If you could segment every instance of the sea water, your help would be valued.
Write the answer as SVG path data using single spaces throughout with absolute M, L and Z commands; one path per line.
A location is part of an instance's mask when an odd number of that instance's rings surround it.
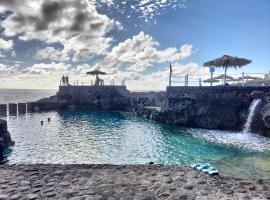
M 193 163 L 200 162 L 209 162 L 219 170 L 222 176 L 229 176 L 245 178 L 270 178 L 270 139 L 250 133 L 219 131 L 185 128 L 160 123 L 134 116 L 132 113 L 116 112 L 72 111 L 54 111 L 50 112 L 38 113 L 8 117 L 7 119 L 10 132 L 16 144 L 12 155 L 9 159 L 8 164 L 27 164 L 44 163 L 67 164 L 144 164 L 151 161 L 158 164 L 175 165 L 181 165 L 188 166 Z M 42 119 L 44 121 L 44 125 L 39 124 Z M 49 123 L 46 118 L 52 118 Z
M 15 103 L 24 103 L 34 101 L 36 101 L 42 98 L 45 98 L 56 94 L 56 90 L 47 90 L 29 89 L 0 89 L 0 104 Z

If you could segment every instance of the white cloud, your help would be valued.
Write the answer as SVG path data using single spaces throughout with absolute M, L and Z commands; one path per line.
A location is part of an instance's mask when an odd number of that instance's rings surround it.
M 29 67 L 27 68 L 22 70 L 22 73 L 26 74 L 39 75 L 47 75 L 58 76 L 61 74 L 69 73 L 68 72 L 68 68 L 71 66 L 61 62 L 59 63 L 55 63 L 53 62 L 48 64 L 42 63 L 35 64 L 31 67 Z
M 46 60 L 46 59 L 54 61 L 68 61 L 70 59 L 69 52 L 67 52 L 62 50 L 56 49 L 53 47 L 47 46 L 49 47 L 45 47 L 47 48 L 37 50 L 36 55 L 35 53 L 35 58 L 38 60 Z
M 101 53 L 109 47 L 112 40 L 112 38 L 105 36 L 109 31 L 116 28 L 122 29 L 121 23 L 109 18 L 105 15 L 99 14 L 96 10 L 94 6 L 90 4 L 87 0 L 79 0 L 75 1 L 67 0 L 60 0 L 56 1 L 52 0 L 2 0 L 0 3 L 0 7 L 12 11 L 12 14 L 5 19 L 1 24 L 4 29 L 4 34 L 7 36 L 11 36 L 20 35 L 19 39 L 26 40 L 38 39 L 47 43 L 52 43 L 57 42 L 61 43 L 64 47 L 63 51 L 58 50 L 54 50 L 55 56 L 51 51 L 49 57 L 55 58 L 61 53 L 60 57 L 66 59 L 66 53 L 70 51 L 74 51 L 74 56 L 73 60 L 76 61 L 87 58 L 90 54 Z
M 13 72 L 14 68 L 14 67 L 8 65 L 2 64 L 0 62 L 0 72 L 1 76 L 6 75 L 12 72 Z
M 167 13 L 171 11 L 172 10 L 179 8 L 185 8 L 185 1 L 187 0 L 134 0 L 130 1 L 126 0 L 119 1 L 109 0 L 90 0 L 90 3 L 94 5 L 99 8 L 102 7 L 108 6 L 110 10 L 115 9 L 119 14 L 131 19 L 131 15 L 139 18 L 146 22 L 154 21 L 152 20 L 156 19 L 156 17 Z
M 11 40 L 5 40 L 1 38 L 0 39 L 0 50 L 2 50 L 7 51 L 12 49 L 14 45 L 13 41 Z
M 183 45 L 178 51 L 176 47 L 167 48 L 163 50 L 158 50 L 159 43 L 153 39 L 150 35 L 145 34 L 144 32 L 140 32 L 139 34 L 132 37 L 124 41 L 113 47 L 111 51 L 107 53 L 106 57 L 100 62 L 95 65 L 95 67 L 104 68 L 115 71 L 117 69 L 125 67 L 129 71 L 143 71 L 147 68 L 153 66 L 154 63 L 160 63 L 180 60 L 184 58 L 192 55 L 193 49 L 192 45 Z

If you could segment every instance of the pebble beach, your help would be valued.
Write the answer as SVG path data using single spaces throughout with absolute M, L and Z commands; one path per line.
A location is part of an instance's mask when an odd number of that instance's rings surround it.
M 270 180 L 250 180 L 238 179 L 216 176 L 211 176 L 186 167 L 174 166 L 150 165 L 47 165 L 8 165 L 0 167 L 0 199 L 8 199 L 12 200 L 19 199 L 59 199 L 94 200 L 103 199 L 114 200 L 119 199 L 123 200 L 134 199 L 141 200 L 168 199 L 172 200 L 199 199 L 270 199 Z

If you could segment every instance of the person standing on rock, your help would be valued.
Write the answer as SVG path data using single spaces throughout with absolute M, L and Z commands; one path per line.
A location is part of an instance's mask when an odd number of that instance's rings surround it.
M 64 86 L 66 82 L 64 74 L 61 79 L 61 82 Z M 60 85 L 61 85 L 61 84 L 60 83 Z
M 70 77 L 66 76 L 66 85 L 69 85 L 69 78 Z
M 4 149 L 3 140 L 4 139 L 0 138 L 0 163 L 4 158 Z

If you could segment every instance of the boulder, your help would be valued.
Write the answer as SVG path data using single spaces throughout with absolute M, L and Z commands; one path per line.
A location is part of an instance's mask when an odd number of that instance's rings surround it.
M 14 144 L 14 143 L 11 138 L 10 134 L 7 129 L 7 122 L 4 120 L 0 119 L 0 140 L 2 140 L 4 147 L 6 147 L 13 146 Z
M 270 129 L 270 103 L 269 103 L 265 105 L 263 109 L 263 117 L 264 125 L 268 128 Z
M 252 92 L 251 91 L 250 96 L 254 99 L 263 99 L 265 97 L 265 93 L 262 91 L 258 91 L 256 90 Z

